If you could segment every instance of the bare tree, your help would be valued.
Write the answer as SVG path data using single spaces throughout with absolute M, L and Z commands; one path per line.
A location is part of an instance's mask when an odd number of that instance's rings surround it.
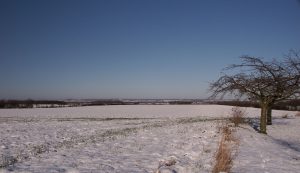
M 299 54 L 295 51 L 291 51 L 282 61 L 273 60 L 269 62 L 265 61 L 261 58 L 246 56 L 242 56 L 241 59 L 242 63 L 228 66 L 224 71 L 230 71 L 234 74 L 229 74 L 223 73 L 221 77 L 215 82 L 211 83 L 210 88 L 212 92 L 212 98 L 220 95 L 223 97 L 226 93 L 235 94 L 240 97 L 244 95 L 248 96 L 251 99 L 259 102 L 261 108 L 260 129 L 260 133 L 266 133 L 266 124 L 272 124 L 272 120 L 271 115 L 272 107 L 276 102 L 292 98 L 298 96 L 300 88 L 300 59 Z

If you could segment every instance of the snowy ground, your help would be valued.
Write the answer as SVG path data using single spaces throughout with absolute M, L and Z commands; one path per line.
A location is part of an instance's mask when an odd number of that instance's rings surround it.
M 300 117 L 290 116 L 286 118 L 279 117 L 273 121 L 273 125 L 267 127 L 268 135 L 258 134 L 254 129 L 249 126 L 243 126 L 237 130 L 237 135 L 240 140 L 240 144 L 238 154 L 234 162 L 233 173 L 249 172 L 272 173 L 293 173 L 300 172 Z
M 160 164 L 162 169 L 167 169 L 182 173 L 205 172 L 210 172 L 214 162 L 214 157 L 220 137 L 218 130 L 220 123 L 218 119 L 230 116 L 232 106 L 202 105 L 133 105 L 131 106 L 104 106 L 61 108 L 21 109 L 0 109 L 0 166 L 4 167 L 1 172 L 75 172 L 89 172 L 107 172 L 111 173 L 118 172 L 154 172 Z M 281 119 L 282 115 L 288 113 L 290 117 L 296 112 L 274 111 L 274 117 L 278 117 L 269 131 L 269 136 L 260 135 L 247 126 L 237 129 L 238 136 L 242 136 L 239 152 L 234 164 L 234 172 L 262 172 L 267 171 L 272 172 L 273 167 L 280 164 L 271 164 L 270 159 L 275 158 L 271 155 L 282 150 L 278 156 L 281 160 L 277 160 L 283 167 L 281 172 L 288 172 L 299 168 L 299 135 L 295 130 L 299 132 L 300 119 Z M 257 108 L 247 108 L 247 117 L 258 117 L 260 112 Z M 169 161 L 176 161 L 175 165 L 169 166 L 164 165 Z M 286 159 L 291 168 L 286 168 L 282 163 Z M 263 162 L 261 164 L 257 158 L 261 158 Z M 280 134 L 278 129 L 285 129 Z M 285 128 L 291 126 L 292 129 Z

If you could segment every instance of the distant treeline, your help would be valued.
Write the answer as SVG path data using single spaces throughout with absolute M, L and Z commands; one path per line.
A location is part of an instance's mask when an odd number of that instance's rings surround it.
M 179 100 L 177 101 L 169 101 L 168 103 L 172 105 L 183 105 L 192 104 L 195 102 L 191 101 L 189 101 L 181 100 L 183 101 Z
M 125 102 L 124 102 L 120 100 L 96 100 L 98 101 L 94 101 L 87 103 L 83 104 L 83 106 L 90 106 L 105 105 L 125 105 Z
M 251 107 L 259 108 L 260 107 L 257 102 L 247 101 L 239 101 L 235 100 L 231 101 L 205 101 L 201 102 L 190 100 L 167 100 L 169 101 L 155 100 L 151 101 L 135 100 L 126 101 L 114 99 L 100 99 L 102 100 L 84 101 L 80 101 L 72 102 L 68 101 L 46 100 L 0 100 L 0 108 L 46 108 L 63 107 L 80 106 L 84 106 L 119 105 L 135 105 L 154 104 L 152 105 L 159 104 L 181 105 L 200 104 L 209 104 L 228 105 L 232 106 Z M 273 107 L 273 109 L 284 110 L 300 110 L 300 100 L 291 100 L 277 103 Z
M 91 101 L 85 102 L 87 101 L 77 102 L 69 102 L 53 100 L 0 100 L 0 108 L 36 108 L 34 107 L 45 108 L 63 107 L 70 106 L 88 106 L 107 105 L 123 105 L 136 104 L 140 104 L 137 102 L 124 102 L 120 100 L 101 100 Z
M 0 100 L 0 108 L 52 108 L 56 107 L 77 106 L 91 106 L 112 105 L 139 105 L 151 104 L 155 105 L 160 104 L 169 104 L 173 105 L 192 104 L 196 103 L 196 102 L 188 100 L 174 100 L 170 101 L 158 100 L 127 100 L 109 99 L 105 99 L 89 101 L 84 100 L 80 101 L 68 101 L 46 100 L 33 100 L 27 99 L 29 100 Z
M 62 106 L 67 105 L 67 103 L 63 101 L 49 100 L 0 100 L 0 108 L 32 108 L 36 105 L 48 105 L 48 107 L 52 107 L 61 105 Z
M 155 100 L 151 102 L 149 101 L 131 101 L 113 100 L 96 100 L 98 101 L 94 101 L 87 103 L 83 104 L 83 106 L 88 106 L 105 105 L 134 105 L 155 104 L 170 104 L 174 105 L 183 104 L 192 104 L 195 102 L 191 101 L 182 100 L 174 101 L 165 101 L 167 102 L 159 101 L 155 101 Z
M 282 102 L 277 103 L 272 107 L 273 109 L 282 110 L 300 110 L 300 101 L 299 99 L 295 99 L 295 100 L 282 101 Z M 249 107 L 259 108 L 260 106 L 258 102 L 246 101 L 216 101 L 212 102 L 208 102 L 211 104 L 226 105 L 232 106 Z

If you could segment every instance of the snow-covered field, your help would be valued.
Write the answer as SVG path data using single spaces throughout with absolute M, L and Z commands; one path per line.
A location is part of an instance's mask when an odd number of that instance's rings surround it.
M 238 154 L 234 162 L 234 166 L 232 172 L 237 173 L 251 172 L 274 173 L 295 173 L 300 172 L 300 117 L 291 116 L 287 118 L 278 118 L 272 121 L 274 125 L 268 126 L 268 135 L 259 134 L 252 128 L 248 126 L 241 126 L 244 128 L 238 128 L 237 132 L 237 136 L 239 136 L 240 144 Z
M 161 171 L 171 171 L 181 173 L 210 172 L 214 163 L 214 157 L 220 138 L 218 128 L 221 124 L 220 118 L 229 117 L 232 107 L 215 105 L 134 105 L 124 106 L 103 106 L 59 108 L 13 109 L 0 109 L 0 164 L 3 168 L 0 172 L 70 172 L 77 173 L 106 172 L 110 173 L 119 172 L 143 172 L 154 173 L 159 166 Z M 274 125 L 270 127 L 268 136 L 258 134 L 249 126 L 238 128 L 236 134 L 241 141 L 238 154 L 234 161 L 233 172 L 274 172 L 276 166 L 282 166 L 281 172 L 288 172 L 300 170 L 299 154 L 300 144 L 300 117 L 295 118 L 295 112 L 273 111 Z M 252 108 L 247 108 L 246 116 L 254 118 L 259 116 L 260 110 Z M 290 118 L 286 119 L 280 118 L 287 113 Z M 285 168 L 285 163 L 290 166 Z

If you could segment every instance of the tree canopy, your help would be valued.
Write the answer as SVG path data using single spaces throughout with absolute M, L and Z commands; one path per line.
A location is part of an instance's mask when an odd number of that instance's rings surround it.
M 262 58 L 257 57 L 245 56 L 240 57 L 242 63 L 231 65 L 225 68 L 220 78 L 211 84 L 210 88 L 212 92 L 212 97 L 216 97 L 219 95 L 223 96 L 228 93 L 230 94 L 234 94 L 240 97 L 244 95 L 248 96 L 250 99 L 258 101 L 262 109 L 261 116 L 260 130 L 262 133 L 266 133 L 266 123 L 268 111 L 270 111 L 273 104 L 279 101 L 290 99 L 294 97 L 298 97 L 300 89 L 300 60 L 299 53 L 295 51 L 290 51 L 281 61 L 274 59 L 271 61 L 266 61 Z

